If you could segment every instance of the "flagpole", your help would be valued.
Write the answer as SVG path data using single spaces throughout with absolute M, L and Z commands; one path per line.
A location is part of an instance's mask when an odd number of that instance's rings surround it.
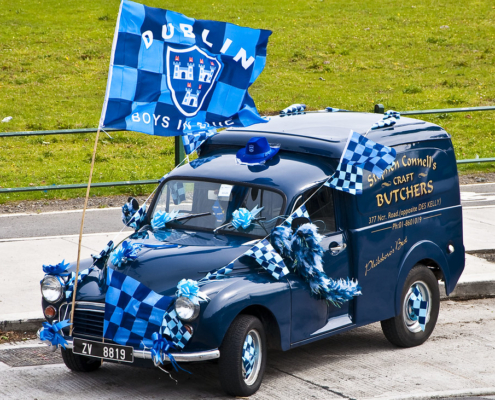
M 83 230 L 84 226 L 85 214 L 89 197 L 90 190 L 91 184 L 95 161 L 97 148 L 101 126 L 99 125 L 96 135 L 92 157 L 89 177 L 86 194 L 83 210 L 81 223 L 79 237 L 78 247 L 77 262 L 75 276 L 74 288 L 72 298 L 71 316 L 70 323 L 70 332 L 69 336 L 72 336 L 73 326 L 73 322 L 75 311 L 75 301 L 77 292 L 78 280 L 80 264 L 80 260 L 82 241 Z

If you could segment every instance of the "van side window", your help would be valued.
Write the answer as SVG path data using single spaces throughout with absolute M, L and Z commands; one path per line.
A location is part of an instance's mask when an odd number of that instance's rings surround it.
M 326 186 L 324 186 L 312 197 L 309 200 L 305 205 L 311 220 L 318 228 L 319 233 L 323 235 L 334 232 L 336 231 L 336 227 L 333 196 L 332 189 Z M 315 192 L 316 188 L 307 191 L 297 201 L 294 210 L 301 206 L 306 199 L 307 199 Z

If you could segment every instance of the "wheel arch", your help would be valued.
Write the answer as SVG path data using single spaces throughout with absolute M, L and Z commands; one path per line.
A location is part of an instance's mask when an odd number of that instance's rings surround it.
M 449 294 L 447 290 L 447 283 L 450 278 L 450 272 L 447 260 L 441 249 L 434 243 L 430 241 L 421 241 L 412 246 L 411 248 L 405 255 L 402 260 L 400 265 L 399 270 L 395 293 L 395 315 L 400 314 L 402 289 L 409 273 L 416 265 L 421 264 L 426 266 L 431 269 L 437 279 L 438 280 L 443 279 L 446 283 L 445 287 L 447 296 Z
M 242 310 L 238 315 L 251 315 L 257 317 L 261 322 L 265 330 L 265 334 L 267 342 L 268 348 L 278 350 L 282 350 L 280 328 L 277 320 L 274 314 L 267 308 L 261 305 L 257 304 L 258 305 L 251 305 Z

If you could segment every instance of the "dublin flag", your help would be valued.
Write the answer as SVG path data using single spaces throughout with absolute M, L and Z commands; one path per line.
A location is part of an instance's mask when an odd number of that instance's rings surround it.
M 271 31 L 246 28 L 223 22 L 193 19 L 172 11 L 149 7 L 127 0 L 122 1 L 114 37 L 106 94 L 99 126 L 135 131 L 162 136 L 176 136 L 185 133 L 211 129 L 215 127 L 244 126 L 265 122 L 259 115 L 248 89 L 264 69 L 266 58 L 266 47 Z

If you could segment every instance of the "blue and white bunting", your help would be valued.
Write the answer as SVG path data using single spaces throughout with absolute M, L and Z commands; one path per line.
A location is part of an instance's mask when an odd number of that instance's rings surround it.
M 246 252 L 245 251 L 244 255 L 252 257 L 277 280 L 281 279 L 281 278 L 290 273 L 280 255 L 274 249 L 267 239 L 263 239 Z
M 113 249 L 114 247 L 114 243 L 111 239 L 111 241 L 109 241 L 103 250 L 98 254 L 92 254 L 92 257 L 95 262 L 98 260 L 105 258 Z
M 175 345 L 181 349 L 183 349 L 191 338 L 191 334 L 189 332 L 184 326 L 178 317 L 176 311 L 173 309 L 165 313 L 162 325 L 161 334 L 170 337 Z
M 183 146 L 184 144 L 185 153 L 188 155 L 192 154 L 195 150 L 203 144 L 208 138 L 212 137 L 218 133 L 216 128 L 210 128 L 210 129 L 197 132 L 192 132 L 190 133 L 184 132 L 182 136 Z
M 127 0 L 122 0 L 113 43 L 106 94 L 99 126 L 140 132 L 161 136 L 179 136 L 185 131 L 194 132 L 210 127 L 242 127 L 266 122 L 258 113 L 248 90 L 263 70 L 266 62 L 266 48 L 271 31 L 243 27 L 223 22 L 193 19 L 173 11 L 150 7 Z
M 310 221 L 309 213 L 308 212 L 305 205 L 303 203 L 303 205 L 294 211 L 283 223 L 289 226 L 291 225 L 293 220 L 297 218 L 306 218 Z
M 280 115 L 285 115 L 302 113 L 305 111 L 306 107 L 306 105 L 304 104 L 294 104 L 280 111 Z
M 209 281 L 218 280 L 225 278 L 233 271 L 234 267 L 234 262 L 232 262 L 228 264 L 228 265 L 218 269 L 210 271 L 206 276 L 201 279 L 198 283 L 201 284 L 205 283 Z
M 67 302 L 68 301 L 72 298 L 73 293 L 75 284 L 76 276 L 75 272 L 71 272 L 69 279 L 66 285 L 65 294 Z M 90 266 L 92 267 L 85 269 L 81 271 L 79 271 L 77 278 L 78 285 L 94 270 L 94 266 Z
M 356 132 L 351 131 L 338 166 L 331 180 L 324 184 L 332 188 L 353 194 L 362 194 L 362 185 L 363 169 L 368 170 L 380 178 L 385 170 L 393 165 L 396 157 L 396 150 L 392 148 L 379 144 L 363 136 Z

